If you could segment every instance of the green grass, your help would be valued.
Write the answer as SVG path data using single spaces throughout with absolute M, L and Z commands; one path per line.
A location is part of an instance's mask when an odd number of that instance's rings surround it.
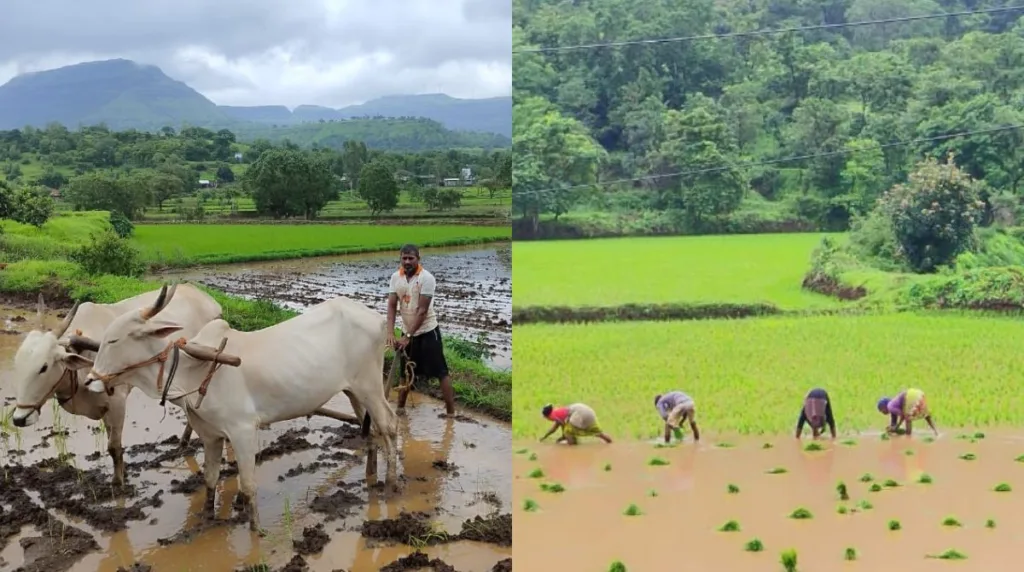
M 405 243 L 411 242 L 422 247 L 462 245 L 510 239 L 511 228 L 496 226 L 439 226 L 335 225 L 209 225 L 167 224 L 167 225 L 137 225 L 133 240 L 148 260 L 172 264 L 196 263 L 211 264 L 297 258 L 365 252 L 397 250 Z
M 652 398 L 685 379 L 682 389 L 697 399 L 701 421 L 718 433 L 786 433 L 792 430 L 792 419 L 808 389 L 820 386 L 829 389 L 844 430 L 877 430 L 889 420 L 872 407 L 878 398 L 920 384 L 943 428 L 1013 425 L 1024 417 L 1024 401 L 999 399 L 1006 381 L 1017 376 L 1018 340 L 1024 337 L 1024 323 L 1012 318 L 931 312 L 876 315 L 794 317 L 654 323 L 636 322 L 581 325 L 535 324 L 514 327 L 515 353 L 519 364 L 513 406 L 514 437 L 537 437 L 547 428 L 538 411 L 546 403 L 570 403 L 583 400 L 597 411 L 602 427 L 612 437 L 654 438 L 664 428 L 652 404 Z M 735 409 L 734 403 L 757 403 L 758 407 Z
M 518 307 L 535 306 L 613 306 L 631 303 L 745 303 L 768 302 L 787 309 L 836 306 L 838 302 L 827 297 L 803 291 L 800 286 L 813 250 L 824 234 L 774 234 L 755 235 L 601 239 L 581 241 L 519 242 L 513 246 L 514 281 L 513 304 Z

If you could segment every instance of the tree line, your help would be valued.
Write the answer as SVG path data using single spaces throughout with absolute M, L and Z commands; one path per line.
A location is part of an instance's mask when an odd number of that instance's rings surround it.
M 1019 200 L 1024 190 L 1024 130 L 995 128 L 1024 124 L 1024 25 L 1017 11 L 746 37 L 514 55 L 513 98 L 514 210 L 536 226 L 541 215 L 596 212 L 643 220 L 652 232 L 753 232 L 787 220 L 805 228 L 844 230 L 855 217 L 867 215 L 887 190 L 907 180 L 908 173 L 924 158 L 946 159 L 953 152 L 956 165 L 980 184 L 979 194 L 990 219 L 993 203 Z M 1004 6 L 1004 0 L 819 0 L 687 0 L 589 0 L 585 2 L 514 0 L 513 50 L 651 38 L 726 33 L 897 18 Z M 966 137 L 944 138 L 965 131 L 983 131 Z M 597 184 L 626 179 L 627 183 Z
M 112 131 L 100 125 L 72 131 L 55 123 L 44 129 L 30 128 L 0 132 L 0 167 L 9 189 L 19 189 L 14 203 L 33 196 L 47 202 L 55 191 L 75 209 L 120 211 L 127 219 L 137 220 L 150 205 L 162 210 L 167 200 L 212 192 L 198 187 L 203 173 L 214 173 L 213 182 L 221 185 L 217 192 L 230 199 L 245 195 L 253 197 L 259 216 L 313 218 L 343 190 L 355 190 L 376 215 L 397 207 L 399 187 L 427 187 L 417 191 L 429 208 L 457 208 L 461 191 L 431 188 L 440 179 L 460 176 L 462 168 L 469 167 L 479 182 L 493 191 L 511 186 L 511 161 L 509 151 L 454 150 L 400 153 L 371 149 L 359 141 L 345 141 L 339 150 L 321 147 L 305 148 L 287 140 L 277 145 L 260 138 L 248 144 L 238 142 L 232 131 L 190 127 L 177 131 L 167 126 L 156 134 L 134 130 Z M 386 173 L 393 184 L 383 185 L 380 173 Z M 372 175 L 364 185 L 364 173 Z

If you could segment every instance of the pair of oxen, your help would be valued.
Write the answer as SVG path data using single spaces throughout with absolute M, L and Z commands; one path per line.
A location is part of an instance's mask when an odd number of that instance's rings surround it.
M 372 482 L 376 477 L 378 446 L 383 447 L 387 461 L 386 486 L 397 487 L 397 417 L 387 401 L 392 380 L 382 380 L 386 339 L 386 318 L 363 304 L 345 297 L 330 299 L 285 322 L 254 332 L 234 331 L 222 317 L 222 307 L 209 295 L 188 283 L 167 286 L 114 304 L 77 303 L 53 332 L 43 327 L 44 303 L 40 295 L 38 312 L 41 328 L 29 333 L 16 354 L 13 368 L 18 401 L 11 417 L 15 426 L 24 427 L 37 423 L 41 409 L 52 397 L 69 413 L 103 421 L 108 431 L 108 447 L 117 484 L 125 481 L 122 438 L 128 393 L 136 387 L 148 396 L 184 408 L 188 421 L 180 445 L 187 444 L 193 428 L 203 443 L 207 507 L 214 505 L 225 439 L 231 442 L 238 466 L 240 491 L 254 530 L 258 528 L 255 471 L 259 429 L 281 421 L 319 415 L 359 425 L 368 440 L 366 477 Z M 354 417 L 321 407 L 342 391 L 351 399 Z

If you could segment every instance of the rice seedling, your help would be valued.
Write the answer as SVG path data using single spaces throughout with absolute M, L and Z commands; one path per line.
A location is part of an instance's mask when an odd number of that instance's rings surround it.
M 664 426 L 649 422 L 650 406 L 645 400 L 625 400 L 622 395 L 657 394 L 664 379 L 678 375 L 677 366 L 663 357 L 699 348 L 701 359 L 689 361 L 685 367 L 694 394 L 725 394 L 740 403 L 758 402 L 765 390 L 790 387 L 795 376 L 810 379 L 834 376 L 832 357 L 858 356 L 853 370 L 843 374 L 864 381 L 849 389 L 847 400 L 869 402 L 892 389 L 888 385 L 922 378 L 922 371 L 944 371 L 942 378 L 929 381 L 929 393 L 959 395 L 965 385 L 979 395 L 1001 391 L 999 380 L 1012 378 L 1015 373 L 1004 355 L 1006 339 L 1019 339 L 1024 332 L 1024 321 L 985 317 L 901 313 L 857 316 L 782 316 L 751 320 L 694 320 L 660 323 L 655 327 L 646 322 L 614 322 L 595 324 L 526 324 L 514 326 L 516 351 L 523 368 L 517 375 L 513 416 L 513 438 L 531 438 L 547 429 L 547 423 L 533 408 L 563 395 L 587 395 L 592 407 L 616 412 L 602 419 L 602 428 L 610 434 L 639 439 L 659 438 Z M 715 412 L 715 432 L 743 435 L 776 435 L 791 430 L 790 400 L 776 400 L 726 416 Z M 985 423 L 1010 425 L 1024 417 L 1024 400 L 1016 400 L 1003 405 L 952 400 L 942 405 L 943 426 L 969 426 L 984 418 Z M 871 408 L 854 408 L 844 413 L 843 428 L 862 431 L 877 427 L 879 414 Z M 563 290 L 554 303 L 563 306 L 579 305 L 578 292 L 548 285 L 545 290 Z M 945 326 L 962 333 L 947 343 L 936 343 L 934 332 Z M 761 351 L 735 355 L 737 337 Z M 519 286 L 518 271 L 515 298 L 532 295 Z M 843 344 L 834 344 L 835 331 L 844 331 Z M 548 380 L 561 379 L 556 395 Z M 806 270 L 806 254 L 799 275 Z M 748 374 L 758 370 L 756 382 Z M 759 437 L 762 444 L 773 437 Z M 595 383 L 607 379 L 615 382 Z
M 837 509 L 837 513 L 841 515 L 846 515 L 849 511 L 848 507 L 845 505 L 838 505 Z
M 857 506 L 862 510 L 869 510 L 873 509 L 873 504 L 866 500 L 861 500 L 858 504 Z
M 824 446 L 816 442 L 812 441 L 804 446 L 804 450 L 809 452 L 820 451 L 824 450 Z
M 949 527 L 962 527 L 962 523 L 959 520 L 952 516 L 948 516 L 942 521 L 942 525 Z
M 560 493 L 566 491 L 562 484 L 556 483 L 542 483 L 540 486 L 541 490 L 552 493 Z
M 623 512 L 624 515 L 629 516 L 638 516 L 643 514 L 640 508 L 635 504 L 630 504 Z
M 976 460 L 976 455 L 972 453 L 965 453 L 959 456 L 960 460 L 971 461 Z
M 762 449 L 770 449 L 774 447 L 774 445 L 770 443 L 767 442 L 762 445 Z
M 928 473 L 923 473 L 918 477 L 917 482 L 923 484 L 929 484 L 933 483 L 933 479 Z
M 926 443 L 933 443 L 935 440 L 936 439 L 932 436 L 925 436 L 922 440 Z
M 652 489 L 651 488 L 648 492 L 648 496 L 651 497 L 656 497 L 658 496 L 658 492 L 656 490 Z
M 845 549 L 844 556 L 844 560 L 849 561 L 855 561 L 857 558 L 857 552 L 853 547 L 849 547 Z
M 841 481 L 836 485 L 836 490 L 840 500 L 845 501 L 849 500 L 849 496 L 846 484 Z
M 812 513 L 808 510 L 802 507 L 795 510 L 790 514 L 790 518 L 795 519 L 802 520 L 814 518 L 813 517 Z
M 901 525 L 899 521 L 894 519 L 888 521 L 888 529 L 891 531 L 897 531 L 902 529 Z
M 721 532 L 735 532 L 740 530 L 740 526 L 738 522 L 734 520 L 730 520 L 723 524 L 718 530 Z
M 948 560 L 962 560 L 967 559 L 966 555 L 954 549 L 950 549 L 940 554 L 934 555 L 928 555 L 927 558 L 939 559 Z
M 544 471 L 540 468 L 535 468 L 528 474 L 528 478 L 537 479 L 543 478 L 545 475 Z
M 867 473 L 866 473 L 861 476 L 859 480 L 864 483 L 871 482 L 875 479 L 874 478 L 871 474 Z
M 614 561 L 609 567 L 608 572 L 627 572 L 626 566 L 620 561 Z
M 907 456 L 911 456 L 915 455 L 915 451 L 911 449 L 906 449 L 903 453 Z
M 283 518 L 284 532 L 290 540 L 293 536 L 293 531 L 294 517 L 292 513 L 289 496 L 287 494 L 284 499 L 283 512 Z
M 727 442 L 721 442 L 716 444 L 717 447 L 722 448 L 734 448 L 735 446 L 734 444 Z
M 877 483 L 873 483 L 869 489 L 870 492 L 879 492 L 882 490 L 882 486 Z
M 523 510 L 527 512 L 535 512 L 539 509 L 539 505 L 534 500 L 530 499 L 526 499 L 523 504 Z
M 737 485 L 733 484 L 729 484 L 727 487 L 727 492 L 730 494 L 736 494 L 740 492 L 740 488 Z
M 537 461 L 538 457 L 536 453 L 531 453 L 528 458 L 529 461 Z
M 529 450 L 525 448 L 523 448 L 515 451 L 515 454 L 521 455 L 525 454 L 529 452 Z
M 994 529 L 996 526 L 996 521 L 993 519 L 987 519 L 985 523 L 985 527 L 990 529 Z
M 1011 492 L 1012 490 L 1011 486 L 1007 483 L 1004 482 L 997 485 L 993 490 L 996 492 Z
M 795 572 L 797 568 L 798 557 L 795 549 L 788 549 L 781 553 L 780 561 L 786 571 L 787 572 Z
M 892 479 L 888 479 L 884 482 L 884 486 L 887 488 L 895 488 L 900 486 L 898 482 Z
M 840 443 L 845 446 L 855 446 L 857 445 L 857 441 L 853 439 L 845 439 L 840 442 Z
M 606 463 L 603 468 L 604 472 L 608 472 L 612 470 L 612 466 L 610 463 Z
M 1019 462 L 1024 463 L 1024 455 L 1021 455 L 1015 458 L 1016 463 L 1017 462 Z
M 669 461 L 663 458 L 659 457 L 654 457 L 649 460 L 647 464 L 650 466 L 665 466 L 669 465 Z
M 887 433 L 883 433 L 879 436 L 882 441 L 886 441 L 890 440 L 891 436 Z
M 975 432 L 972 436 L 976 439 L 982 439 L 986 438 L 986 434 L 983 432 Z
M 764 547 L 763 543 L 759 539 L 755 538 L 745 543 L 745 550 L 749 552 L 759 552 L 763 551 Z
M 787 472 L 786 468 L 780 467 L 776 467 L 767 471 L 766 470 L 767 474 L 783 474 Z

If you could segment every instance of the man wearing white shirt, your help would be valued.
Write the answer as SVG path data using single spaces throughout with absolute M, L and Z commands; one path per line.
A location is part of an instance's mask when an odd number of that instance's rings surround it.
M 455 415 L 454 393 L 444 353 L 441 334 L 433 304 L 436 285 L 434 276 L 421 266 L 418 247 L 409 243 L 400 249 L 401 267 L 391 276 L 388 298 L 388 343 L 397 350 L 405 349 L 409 359 L 415 363 L 415 378 L 439 379 L 448 416 Z M 403 336 L 395 341 L 394 332 L 397 314 L 401 314 Z M 399 411 L 404 410 L 409 389 L 399 391 L 398 406 Z

